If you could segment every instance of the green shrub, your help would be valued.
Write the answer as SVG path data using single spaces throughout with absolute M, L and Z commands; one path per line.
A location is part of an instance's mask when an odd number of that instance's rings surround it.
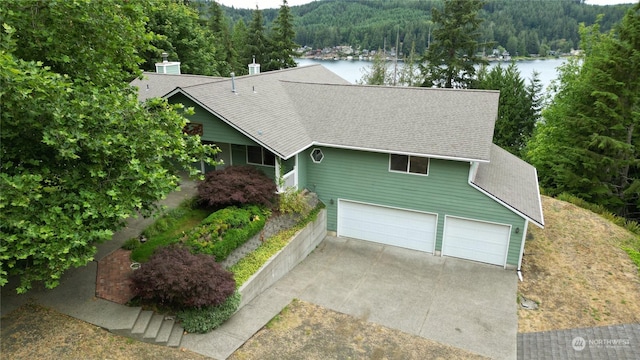
M 309 214 L 293 227 L 282 231 L 274 236 L 267 239 L 255 250 L 241 259 L 229 269 L 233 273 L 238 288 L 254 274 L 275 254 L 287 245 L 290 240 L 295 234 L 306 226 L 310 222 L 315 221 L 320 210 L 324 208 L 324 204 L 319 203 Z
M 184 234 L 179 241 L 190 248 L 193 253 L 200 253 L 212 255 L 220 262 L 227 258 L 233 251 L 259 232 L 264 226 L 269 212 L 255 205 L 242 208 L 232 207 L 226 208 L 215 212 L 202 221 L 201 225 Z
M 239 307 L 241 300 L 241 294 L 237 291 L 228 298 L 225 302 L 218 306 L 212 306 L 208 307 L 184 309 L 177 314 L 177 318 L 185 330 L 190 333 L 206 333 L 218 327 L 231 317 Z
M 196 208 L 190 208 L 191 201 L 187 200 L 177 208 L 168 211 L 143 231 L 143 235 L 147 238 L 146 242 L 140 245 L 132 251 L 131 258 L 137 262 L 146 262 L 154 252 L 156 248 L 170 245 L 178 242 L 181 234 L 197 225 L 210 214 L 210 211 Z M 160 229 L 166 229 L 161 232 Z
M 295 213 L 305 215 L 311 210 L 311 208 L 303 194 L 301 190 L 296 190 L 293 188 L 287 188 L 285 192 L 281 193 L 279 196 L 279 211 L 284 214 L 291 213 Z
M 141 244 L 138 238 L 131 238 L 127 240 L 126 240 L 121 247 L 122 249 L 127 250 L 134 250 L 140 246 Z

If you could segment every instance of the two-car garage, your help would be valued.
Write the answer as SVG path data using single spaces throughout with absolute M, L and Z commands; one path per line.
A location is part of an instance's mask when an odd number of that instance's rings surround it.
M 436 214 L 344 200 L 338 200 L 338 236 L 349 237 L 359 239 L 431 253 L 435 251 L 438 218 Z M 486 222 L 450 216 L 445 216 L 442 246 L 442 255 L 472 260 L 501 266 L 505 265 L 511 227 L 507 225 Z

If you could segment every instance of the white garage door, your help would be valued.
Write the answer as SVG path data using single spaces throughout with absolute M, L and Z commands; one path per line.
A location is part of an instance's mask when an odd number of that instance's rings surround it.
M 436 215 L 412 211 L 341 200 L 338 204 L 338 235 L 371 241 L 406 248 L 428 252 L 433 252 L 437 219 Z
M 474 260 L 481 262 L 503 266 L 505 265 L 510 233 L 510 226 L 498 224 L 451 217 L 447 216 L 445 219 L 445 224 L 442 255 Z

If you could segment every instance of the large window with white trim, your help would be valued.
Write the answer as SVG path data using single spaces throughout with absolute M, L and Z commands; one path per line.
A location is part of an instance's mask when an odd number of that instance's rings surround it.
M 271 166 L 275 166 L 275 155 L 271 152 L 263 147 L 257 146 L 247 146 L 247 163 L 249 164 Z
M 395 172 L 399 172 L 423 175 L 428 175 L 430 159 L 427 157 L 422 157 L 409 155 L 389 154 L 389 171 Z

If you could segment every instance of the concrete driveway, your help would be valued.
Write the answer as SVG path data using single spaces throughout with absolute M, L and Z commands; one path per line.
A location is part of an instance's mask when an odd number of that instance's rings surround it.
M 507 271 L 499 267 L 435 255 L 363 241 L 328 236 L 320 246 L 290 273 L 274 285 L 274 289 L 294 293 L 294 297 L 363 319 L 497 359 L 515 359 L 517 336 L 517 274 L 513 271 Z
M 421 252 L 352 239 L 327 236 L 310 255 L 285 276 L 243 308 L 218 329 L 206 334 L 189 334 L 184 336 L 180 346 L 219 359 L 227 358 L 295 298 L 309 302 L 365 320 L 450 345 L 495 359 L 515 359 L 517 355 L 517 276 L 514 271 L 506 271 L 499 267 L 451 258 L 445 258 Z

